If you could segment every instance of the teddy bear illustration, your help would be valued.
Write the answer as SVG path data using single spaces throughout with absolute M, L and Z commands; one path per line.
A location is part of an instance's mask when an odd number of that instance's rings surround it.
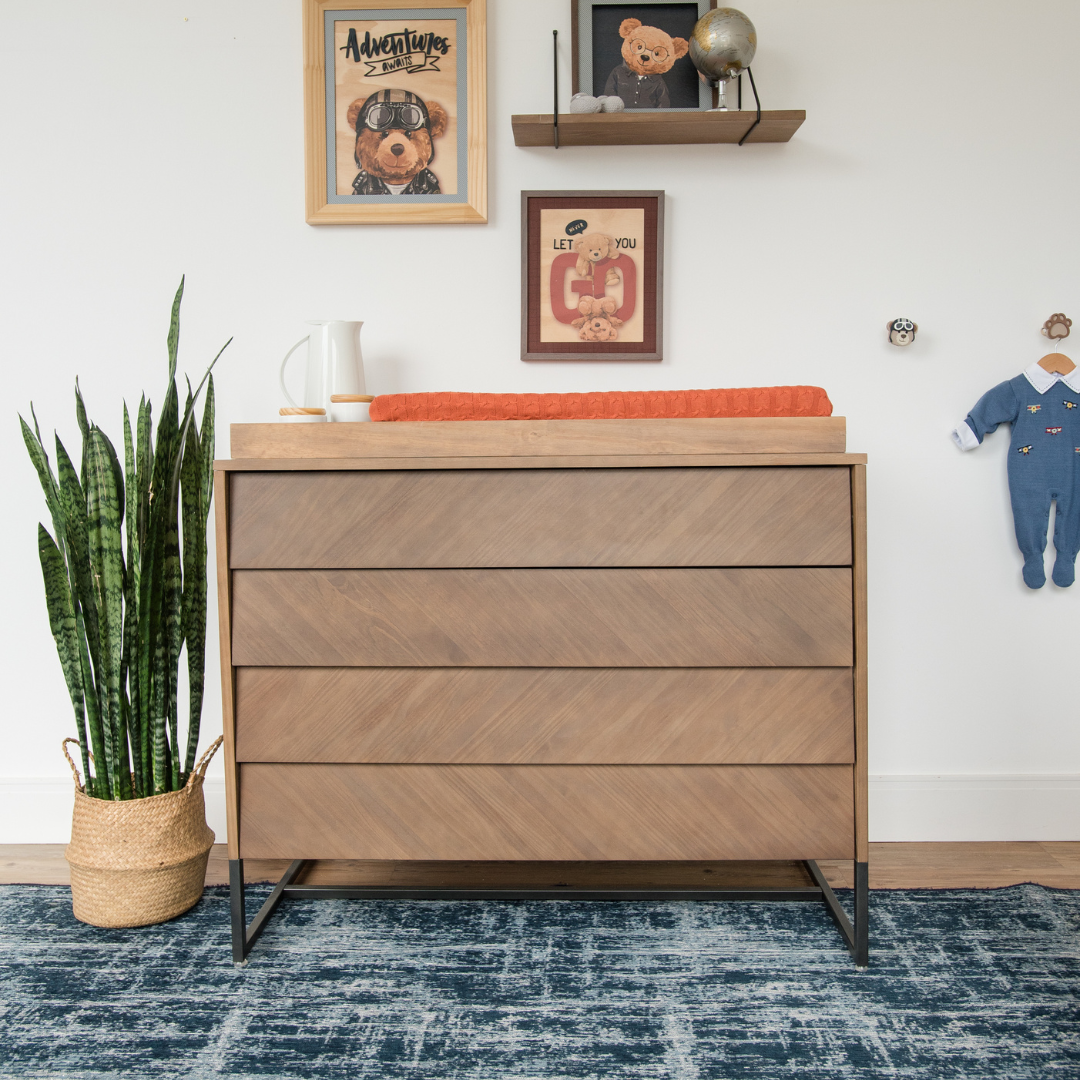
M 645 26 L 637 19 L 629 18 L 622 21 L 619 32 L 623 39 L 622 50 L 623 64 L 613 69 L 607 80 L 604 93 L 620 97 L 627 109 L 653 109 L 670 107 L 670 97 L 663 75 L 670 70 L 676 61 L 688 52 L 689 44 L 684 38 L 673 38 L 657 27 Z
M 360 171 L 353 182 L 353 193 L 363 195 L 440 194 L 439 180 L 428 167 L 434 156 L 434 141 L 445 133 L 448 123 L 447 113 L 437 102 L 424 100 L 409 91 L 385 89 L 351 103 L 347 113 L 348 122 L 356 133 L 354 156 Z
M 570 322 L 572 326 L 578 329 L 580 341 L 612 341 L 618 338 L 617 328 L 624 322 L 613 314 L 618 306 L 614 297 L 609 296 L 599 297 L 585 296 L 580 299 L 577 307 L 582 316 Z
M 594 264 L 606 258 L 615 258 L 617 254 L 616 239 L 601 233 L 591 233 L 575 241 L 572 248 L 578 255 L 575 270 L 580 277 L 592 277 Z M 608 267 L 605 277 L 605 283 L 610 285 L 619 283 L 619 276 L 614 267 Z

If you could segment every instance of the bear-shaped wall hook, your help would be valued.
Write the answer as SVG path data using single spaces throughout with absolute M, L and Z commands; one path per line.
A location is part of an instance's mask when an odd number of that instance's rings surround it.
M 353 193 L 365 195 L 442 194 L 438 179 L 428 166 L 434 158 L 434 141 L 446 132 L 449 117 L 439 103 L 424 100 L 410 91 L 385 89 L 351 103 L 347 112 L 347 120 L 356 132 L 354 158 L 360 171 L 353 182 Z
M 1071 331 L 1072 320 L 1068 318 L 1062 313 L 1055 313 L 1045 322 L 1041 330 L 1042 335 L 1054 340 L 1068 337 Z
M 918 325 L 908 318 L 897 318 L 887 323 L 890 344 L 898 346 L 906 346 L 912 343 L 918 330 Z
M 623 63 L 612 70 L 606 82 L 604 95 L 620 97 L 626 109 L 647 109 L 670 108 L 670 95 L 663 75 L 670 70 L 677 60 L 688 53 L 689 41 L 680 37 L 673 38 L 662 29 L 644 25 L 637 18 L 627 18 L 621 22 L 619 32 L 623 40 L 621 51 Z

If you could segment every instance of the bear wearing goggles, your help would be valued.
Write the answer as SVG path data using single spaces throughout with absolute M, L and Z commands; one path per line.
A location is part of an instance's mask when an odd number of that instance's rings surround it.
M 385 89 L 351 103 L 347 113 L 348 122 L 356 133 L 354 156 L 360 171 L 353 182 L 353 193 L 363 195 L 441 194 L 438 178 L 428 167 L 434 157 L 434 141 L 445 133 L 448 123 L 447 113 L 438 103 L 425 101 L 409 91 Z

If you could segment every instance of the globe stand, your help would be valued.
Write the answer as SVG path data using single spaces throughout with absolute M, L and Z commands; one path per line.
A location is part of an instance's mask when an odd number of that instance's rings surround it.
M 755 128 L 761 123 L 761 104 L 756 88 L 756 84 L 752 73 L 752 69 L 748 66 L 745 70 L 749 77 L 756 104 L 756 116 L 755 120 L 739 140 L 737 145 L 742 146 Z M 742 76 L 740 71 L 737 86 L 738 97 L 737 102 L 738 110 L 742 112 Z M 720 80 L 710 80 L 710 86 L 719 93 Z M 709 111 L 729 111 L 718 107 Z

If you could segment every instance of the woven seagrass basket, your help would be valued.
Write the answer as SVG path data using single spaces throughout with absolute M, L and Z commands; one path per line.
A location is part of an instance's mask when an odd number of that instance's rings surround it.
M 203 756 L 183 789 L 149 797 L 118 801 L 104 800 L 87 796 L 78 772 L 67 751 L 67 739 L 63 746 L 76 780 L 71 842 L 64 853 L 70 866 L 73 912 L 78 920 L 95 926 L 115 928 L 143 926 L 167 921 L 185 912 L 199 900 L 203 892 L 207 860 L 216 836 L 206 823 L 203 784 L 207 764 L 223 740 L 219 737 Z

